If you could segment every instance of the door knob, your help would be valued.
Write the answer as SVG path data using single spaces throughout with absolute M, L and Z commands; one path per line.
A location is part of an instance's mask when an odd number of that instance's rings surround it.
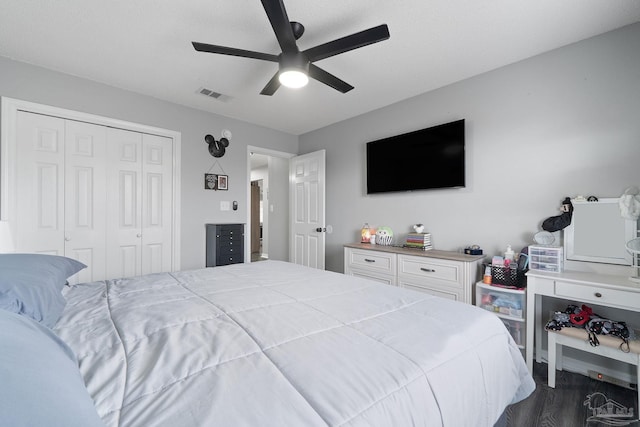
M 326 232 L 326 228 L 323 227 L 319 227 L 314 230 L 317 232 Z
M 136 237 L 140 238 L 142 235 L 143 234 L 140 233 L 136 234 Z

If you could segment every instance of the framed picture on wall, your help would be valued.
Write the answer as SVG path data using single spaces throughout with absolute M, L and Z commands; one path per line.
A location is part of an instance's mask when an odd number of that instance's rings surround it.
M 204 185 L 204 189 L 207 190 L 217 190 L 218 184 L 218 175 L 214 174 L 205 173 Z
M 226 175 L 218 175 L 217 180 L 217 189 L 220 190 L 228 190 L 228 176 Z

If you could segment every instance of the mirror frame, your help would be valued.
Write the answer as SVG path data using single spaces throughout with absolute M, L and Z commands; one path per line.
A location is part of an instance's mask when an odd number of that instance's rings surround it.
M 571 200 L 574 209 L 571 224 L 564 229 L 564 245 L 565 261 L 580 261 L 624 265 L 632 265 L 633 257 L 626 249 L 626 243 L 637 236 L 637 221 L 625 219 L 621 215 L 619 209 L 619 198 L 604 198 L 597 201 L 592 202 L 580 200 Z M 617 209 L 615 210 L 616 216 L 611 216 L 610 221 L 620 221 L 616 224 L 624 224 L 624 232 L 619 236 L 620 242 L 620 248 L 624 250 L 623 256 L 612 256 L 605 253 L 597 256 L 581 253 L 577 251 L 575 246 L 576 222 L 576 214 L 582 211 L 589 206 L 601 206 L 604 204 L 615 204 Z M 583 229 L 576 232 L 583 232 Z M 617 230 L 622 227 L 616 227 Z M 599 226 L 603 226 L 600 222 Z M 594 244 L 599 244 L 595 241 Z

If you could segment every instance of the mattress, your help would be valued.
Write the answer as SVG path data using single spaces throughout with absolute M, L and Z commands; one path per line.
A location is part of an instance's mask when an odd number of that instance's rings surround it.
M 499 318 L 473 306 L 367 280 L 278 261 L 264 261 L 255 263 L 152 275 L 69 286 L 64 292 L 68 304 L 54 331 L 75 351 L 85 383 L 106 426 L 410 426 L 492 426 L 508 405 L 524 399 L 536 388 L 520 352 Z

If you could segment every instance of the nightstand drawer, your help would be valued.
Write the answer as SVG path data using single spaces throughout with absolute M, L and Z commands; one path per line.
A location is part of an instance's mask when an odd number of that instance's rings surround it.
M 364 251 L 353 249 L 348 252 L 348 263 L 351 268 L 365 267 L 369 270 L 388 273 L 389 274 L 395 274 L 396 270 L 396 266 L 395 262 L 396 258 L 395 254 L 389 253 L 369 251 Z
M 561 297 L 565 297 L 582 302 L 588 302 L 610 306 L 615 306 L 623 308 L 627 307 L 634 310 L 640 307 L 640 293 L 590 286 L 584 284 L 580 284 L 557 281 L 555 283 L 555 294 Z
M 399 256 L 399 274 L 404 275 L 410 275 L 430 280 L 437 280 L 449 282 L 461 285 L 460 263 L 437 259 L 426 258 Z

